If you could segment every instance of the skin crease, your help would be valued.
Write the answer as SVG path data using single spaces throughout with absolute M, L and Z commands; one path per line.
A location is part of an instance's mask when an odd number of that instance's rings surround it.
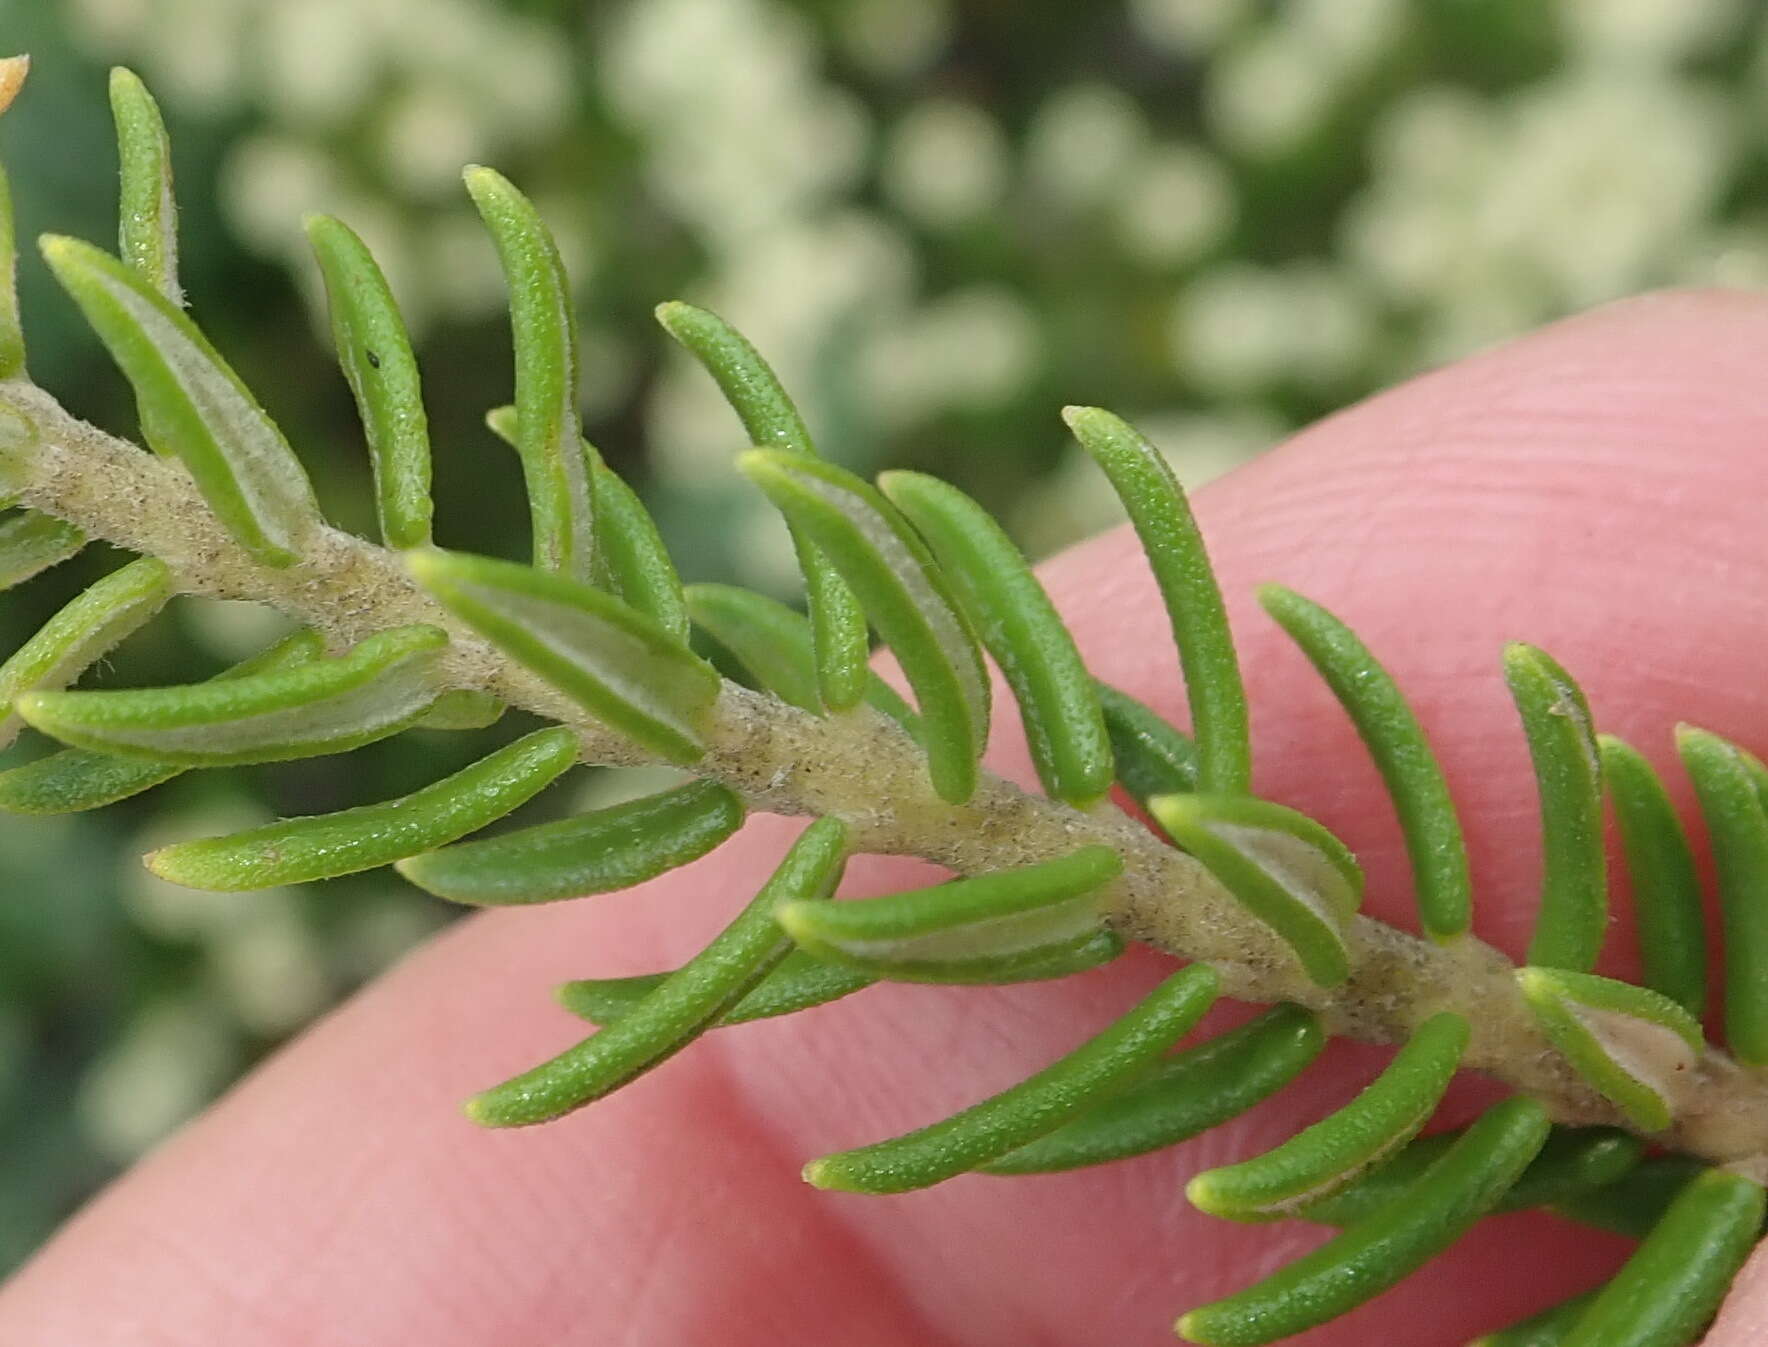
M 1387 1054 L 1340 1044 L 1275 1101 L 1183 1148 L 1076 1175 L 999 1180 L 974 1175 L 907 1197 L 873 1199 L 811 1191 L 796 1176 L 805 1159 L 925 1123 L 1027 1075 L 1119 1014 L 1171 965 L 1146 951 L 1068 982 L 991 990 L 885 987 L 792 1019 L 718 1032 L 616 1097 L 550 1127 L 487 1135 L 460 1117 L 461 1099 L 573 1041 L 579 1028 L 549 1001 L 548 987 L 572 977 L 647 971 L 680 961 L 737 911 L 798 824 L 760 818 L 715 856 L 628 894 L 474 918 L 454 928 L 309 1032 L 89 1207 L 0 1293 L 0 1342 L 96 1347 L 591 1344 L 939 1344 L 1081 1347 L 1166 1343 L 1176 1313 L 1245 1285 L 1323 1238 L 1304 1224 L 1238 1227 L 1190 1211 L 1181 1190 L 1192 1172 L 1261 1150 L 1348 1098 Z M 1499 673 L 1502 643 L 1523 638 L 1551 650 L 1585 684 L 1601 727 L 1632 740 L 1660 767 L 1684 810 L 1692 796 L 1673 760 L 1670 727 L 1685 718 L 1759 748 L 1768 744 L 1768 545 L 1759 523 L 1768 441 L 1759 352 L 1768 347 L 1768 300 L 1681 292 L 1609 307 L 1420 379 L 1327 421 L 1199 495 L 1198 514 L 1218 560 L 1251 691 L 1260 793 L 1314 813 L 1358 851 L 1370 876 L 1367 911 L 1411 927 L 1403 851 L 1377 779 L 1328 692 L 1252 599 L 1255 584 L 1279 579 L 1341 614 L 1391 667 L 1433 735 L 1466 819 L 1475 869 L 1477 932 L 1518 957 L 1527 940 L 1537 861 L 1529 760 Z M 1317 1347 L 1392 1341 L 1444 1347 L 1594 1283 L 1624 1255 L 1626 1244 L 1537 1214 L 1489 1220 L 1455 1250 L 1367 1308 L 1296 1340 Z M 1164 619 L 1132 540 L 1119 532 L 1072 551 L 1044 571 L 1096 671 L 1176 717 L 1183 707 Z M 1709 1347 L 1758 1342 L 1768 1327 L 1768 1258 L 1747 1269 Z M 925 866 L 862 860 L 845 891 L 875 893 L 925 879 Z M 1032 776 L 1009 711 L 1002 714 L 991 761 L 1023 781 Z M 1604 970 L 1628 973 L 1635 961 L 1621 901 Z M 1493 1089 L 1467 1080 L 1453 1092 L 1443 1120 L 1462 1122 Z M 1206 1032 L 1249 1013 L 1233 1006 L 1212 1014 Z

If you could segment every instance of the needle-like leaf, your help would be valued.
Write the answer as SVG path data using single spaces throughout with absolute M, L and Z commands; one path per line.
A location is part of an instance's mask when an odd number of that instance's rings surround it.
M 342 752 L 396 733 L 410 726 L 438 696 L 433 662 L 448 640 L 442 629 L 422 624 L 395 628 L 367 638 L 341 656 L 243 677 L 184 686 L 114 691 L 28 693 L 17 700 L 17 711 L 34 727 L 76 746 L 199 767 L 275 761 Z
M 1117 689 L 1101 682 L 1096 685 L 1112 746 L 1117 780 L 1132 797 L 1144 806 L 1152 796 L 1193 792 L 1198 786 L 1197 750 L 1191 739 L 1144 704 Z
M 1112 749 L 1096 689 L 1071 635 L 1016 546 L 984 508 L 956 488 L 922 473 L 893 472 L 880 475 L 879 486 L 929 545 L 963 611 L 1000 668 L 1017 699 L 1028 743 L 1045 794 L 1083 809 L 1105 795 L 1114 779 Z
M 0 774 L 0 810 L 30 814 L 61 814 L 97 808 L 140 793 L 186 772 L 185 765 L 147 758 L 121 756 L 80 748 L 67 748 Z M 217 675 L 217 679 L 233 679 L 310 662 L 324 654 L 324 641 L 314 630 L 300 629 L 264 651 Z
M 840 903 L 782 904 L 776 917 L 796 943 L 814 955 L 877 977 L 913 981 L 952 982 L 1020 980 L 1041 969 L 1044 976 L 1059 976 L 1116 957 L 1122 942 L 1102 924 L 1097 891 L 1121 872 L 1123 860 L 1108 846 L 1090 846 L 1052 860 L 883 897 Z
M 0 381 L 23 375 L 25 367 L 25 347 L 20 320 L 16 287 L 16 237 L 9 176 L 0 164 Z M 0 86 L 5 83 L 5 72 L 17 58 L 0 61 Z
M 923 744 L 935 790 L 944 800 L 960 804 L 972 795 L 977 781 L 977 761 L 987 736 L 990 689 L 977 644 L 938 565 L 905 520 L 879 492 L 844 470 L 785 451 L 751 451 L 739 459 L 742 469 L 838 569 L 897 658 L 918 699 Z
M 381 535 L 388 546 L 403 549 L 430 542 L 432 513 L 430 441 L 419 372 L 406 327 L 385 277 L 365 243 L 341 221 L 327 216 L 310 216 L 305 228 L 327 291 L 335 353 L 356 402 L 369 449 Z
M 1542 843 L 1542 881 L 1536 927 L 1527 952 L 1529 964 L 1587 972 L 1594 966 L 1607 926 L 1607 900 L 1601 800 L 1601 761 L 1589 706 L 1580 688 L 1562 666 L 1536 647 L 1515 643 L 1505 649 L 1504 671 L 1527 738 L 1538 787 Z
M 1561 1347 L 1578 1319 L 1595 1299 L 1595 1291 L 1581 1293 L 1495 1332 L 1483 1335 L 1469 1343 L 1467 1347 Z
M 875 978 L 815 958 L 804 951 L 794 949 L 742 998 L 720 1017 L 718 1025 L 730 1025 L 788 1014 L 830 1002 L 874 984 Z M 563 984 L 556 990 L 559 1001 L 570 1012 L 594 1024 L 606 1026 L 626 1016 L 673 974 L 659 973 L 618 978 L 577 980 Z
M 1285 1086 L 1320 1053 L 1327 1038 L 1317 1016 L 1306 1008 L 1284 1004 L 1237 1028 L 1158 1065 L 1119 1093 L 1112 1095 L 1067 1124 L 979 1168 L 985 1172 L 1002 1176 L 1059 1171 L 1109 1162 L 1176 1144 L 1232 1119 Z
M 665 330 L 707 369 L 738 416 L 751 446 L 779 449 L 813 458 L 818 455 L 804 423 L 771 368 L 744 337 L 714 313 L 678 301 L 660 305 L 655 314 Z M 795 527 L 791 525 L 812 623 L 820 701 L 830 709 L 839 712 L 858 704 L 867 691 L 867 622 L 859 603 L 837 571 Z
M 81 531 L 64 521 L 29 510 L 21 510 L 0 521 L 0 590 L 9 589 L 77 554 L 87 541 Z
M 1197 1208 L 1228 1220 L 1261 1221 L 1291 1215 L 1346 1188 L 1366 1172 L 1394 1156 L 1429 1120 L 1454 1074 L 1470 1035 L 1462 1017 L 1443 1011 L 1425 1022 L 1376 1080 L 1343 1108 L 1265 1153 L 1237 1164 L 1201 1172 L 1188 1183 L 1186 1194 Z
M 725 787 L 709 781 L 700 781 L 576 817 L 456 845 L 400 860 L 396 867 L 413 885 L 454 902 L 485 906 L 526 905 L 627 888 L 700 857 L 724 841 L 743 820 L 742 802 Z
M 1582 1077 L 1619 1108 L 1634 1125 L 1649 1133 L 1669 1127 L 1681 1084 L 1702 1055 L 1705 1046 L 1699 1023 L 1674 1000 L 1646 988 L 1598 976 L 1548 968 L 1524 967 L 1515 974 L 1524 997 L 1544 1033 Z
M 772 917 L 781 901 L 826 898 L 838 881 L 846 857 L 844 828 L 834 819 L 822 819 L 805 831 L 758 895 L 718 937 L 628 1015 L 551 1060 L 475 1097 L 466 1107 L 470 1118 L 489 1126 L 517 1126 L 545 1121 L 606 1095 L 668 1058 L 713 1024 L 780 962 L 790 948 Z
M 674 762 L 689 763 L 701 757 L 703 722 L 722 685 L 714 669 L 654 621 L 603 591 L 561 575 L 497 560 L 426 548 L 407 553 L 406 563 L 417 581 L 446 607 L 510 657 L 544 679 L 609 726 Z
M 1687 725 L 1677 729 L 1677 746 L 1698 797 L 1714 857 L 1724 932 L 1726 1040 L 1734 1056 L 1750 1067 L 1768 1066 L 1768 906 L 1761 898 L 1768 890 L 1768 819 L 1756 789 L 1749 764 L 1741 750 L 1717 735 Z
M 1645 1160 L 1618 1179 L 1599 1188 L 1556 1201 L 1553 1208 L 1559 1215 L 1635 1240 L 1645 1239 L 1684 1187 L 1708 1167 L 1692 1157 L 1670 1153 Z
M 945 1120 L 892 1139 L 817 1159 L 805 1167 L 805 1180 L 820 1188 L 875 1194 L 900 1192 L 925 1187 L 974 1169 L 1049 1133 L 1134 1079 L 1197 1023 L 1217 997 L 1220 980 L 1208 964 L 1194 964 L 1169 977 L 1127 1014 L 1092 1039 L 1028 1079 Z
M 1765 1207 L 1763 1187 L 1746 1177 L 1713 1169 L 1687 1185 L 1627 1264 L 1599 1293 L 1564 1340 L 1563 1347 L 1684 1347 L 1694 1341 L 1709 1321 L 1761 1232 Z
M 14 742 L 21 728 L 19 700 L 40 689 L 61 689 L 159 611 L 174 593 L 171 570 L 159 559 L 141 558 L 101 579 L 63 607 L 0 666 L 0 749 Z
M 1346 710 L 1381 774 L 1397 812 L 1410 859 L 1420 925 L 1427 936 L 1442 943 L 1466 933 L 1471 919 L 1471 885 L 1465 844 L 1459 820 L 1439 764 L 1418 721 L 1394 681 L 1357 636 L 1331 613 L 1292 591 L 1273 584 L 1259 591 L 1263 607 L 1299 646 Z
M 510 293 L 515 355 L 515 403 L 518 413 L 517 440 L 531 509 L 535 565 L 590 584 L 598 579 L 594 517 L 594 481 L 581 447 L 582 436 L 576 402 L 579 381 L 576 325 L 568 282 L 552 235 L 529 200 L 496 171 L 475 165 L 464 172 L 467 188 L 495 242 Z
M 1200 789 L 1219 794 L 1241 794 L 1249 788 L 1251 763 L 1246 698 L 1219 588 L 1184 493 L 1158 450 L 1128 423 L 1101 408 L 1068 407 L 1063 417 L 1084 449 L 1101 466 L 1126 509 L 1144 549 L 1166 605 L 1183 670 L 1199 758 Z
M 263 564 L 276 567 L 292 565 L 321 521 L 308 478 L 288 444 L 265 411 L 189 319 L 135 271 L 88 244 L 73 239 L 48 236 L 40 244 L 50 268 L 75 301 L 135 390 L 144 422 L 160 437 L 156 447 L 180 457 L 219 521 Z
M 1343 927 L 1360 905 L 1363 877 L 1352 855 L 1335 836 L 1311 818 L 1273 803 L 1243 796 L 1171 795 L 1150 798 L 1146 806 L 1174 842 L 1196 857 L 1245 908 L 1288 942 L 1311 979 L 1325 987 L 1343 981 L 1350 971 Z
M 109 93 L 118 146 L 121 178 L 119 240 L 121 258 L 174 306 L 182 307 L 183 296 L 178 277 L 177 217 L 169 139 L 157 104 L 140 79 L 130 70 L 118 66 L 110 72 Z
M 1210 1347 L 1258 1347 L 1340 1316 L 1392 1286 L 1448 1247 L 1498 1202 L 1542 1147 L 1550 1128 L 1544 1108 L 1535 1100 L 1515 1097 L 1489 1110 L 1413 1185 L 1400 1196 L 1323 1245 L 1244 1291 L 1184 1315 L 1175 1327 L 1182 1338 Z
M 147 854 L 146 867 L 159 877 L 188 887 L 220 891 L 242 891 L 336 877 L 384 865 L 436 848 L 498 820 L 534 796 L 576 761 L 580 746 L 575 733 L 561 726 L 534 732 L 441 781 L 397 799 L 331 814 L 290 819 L 224 836 L 171 845 Z

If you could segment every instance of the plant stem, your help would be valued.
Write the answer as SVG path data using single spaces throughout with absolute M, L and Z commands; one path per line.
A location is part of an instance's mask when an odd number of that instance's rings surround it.
M 1321 1012 L 1330 1031 L 1374 1043 L 1403 1043 L 1430 1016 L 1449 1009 L 1467 1017 L 1473 1036 L 1464 1062 L 1535 1096 L 1564 1124 L 1628 1125 L 1550 1046 L 1521 998 L 1509 959 L 1470 936 L 1438 946 L 1366 917 L 1354 918 L 1347 933 L 1352 971 L 1348 981 L 1327 989 L 1310 982 L 1283 944 L 1221 888 L 1201 865 L 1110 805 L 1081 812 L 985 773 L 973 798 L 955 807 L 933 793 L 922 753 L 888 718 L 866 707 L 822 719 L 727 682 L 710 718 L 707 755 L 694 769 L 737 790 L 753 810 L 840 818 L 859 852 L 915 855 L 968 875 L 1045 860 L 1089 844 L 1111 845 L 1124 858 L 1124 872 L 1103 894 L 1108 919 L 1123 934 L 1180 957 L 1212 962 L 1228 995 L 1254 1002 L 1294 1001 Z M 442 668 L 451 686 L 481 689 L 578 732 L 585 761 L 624 766 L 651 760 L 457 622 L 409 580 L 397 553 L 327 528 L 305 558 L 284 570 L 263 566 L 224 532 L 181 467 L 75 419 L 45 392 L 22 380 L 0 382 L 0 410 L 8 404 L 34 425 L 40 442 L 0 464 L 21 502 L 124 548 L 165 561 L 183 593 L 263 602 L 320 631 L 338 649 L 395 626 L 428 621 L 451 633 Z M 1768 1080 L 1711 1049 L 1675 1092 L 1675 1124 L 1655 1141 L 1768 1180 Z

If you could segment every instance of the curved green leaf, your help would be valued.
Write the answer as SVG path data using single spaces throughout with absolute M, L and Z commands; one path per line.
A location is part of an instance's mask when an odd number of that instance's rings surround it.
M 816 956 L 883 979 L 938 982 L 999 981 L 1027 968 L 1047 968 L 1049 977 L 1091 966 L 1119 953 L 1122 942 L 1104 927 L 1096 891 L 1122 872 L 1122 860 L 1110 846 L 1089 846 L 1055 859 L 883 897 L 840 903 L 783 904 L 776 915 L 781 925 L 799 946 Z
M 180 457 L 217 519 L 264 565 L 282 568 L 295 562 L 321 519 L 306 473 L 276 425 L 192 322 L 133 270 L 90 245 L 69 238 L 46 236 L 41 244 L 44 257 L 135 390 L 144 423 L 159 437 L 155 447 Z
M 326 288 L 336 357 L 356 402 L 369 449 L 381 536 L 388 546 L 403 549 L 429 543 L 433 510 L 431 447 L 419 372 L 407 329 L 383 272 L 362 240 L 338 219 L 316 214 L 307 218 L 305 228 Z
M 896 1193 L 929 1186 L 992 1161 L 1059 1127 L 1138 1076 L 1196 1024 L 1217 998 L 1220 980 L 1208 964 L 1194 964 L 1170 976 L 1132 1010 L 1089 1041 L 1026 1080 L 943 1121 L 873 1145 L 825 1156 L 806 1165 L 803 1177 L 815 1187 L 863 1193 Z
M 414 724 L 414 728 L 445 731 L 463 731 L 487 728 L 500 720 L 507 709 L 506 704 L 493 695 L 478 689 L 459 688 L 445 691 Z
M 597 581 L 594 482 L 581 447 L 582 436 L 576 402 L 579 382 L 576 325 L 568 282 L 553 238 L 530 201 L 498 172 L 475 165 L 464 172 L 466 186 L 497 247 L 510 295 L 515 357 L 515 403 L 518 412 L 517 445 L 526 480 L 534 537 L 534 565 L 590 584 Z
M 1564 1341 L 1564 1347 L 1685 1347 L 1700 1335 L 1754 1246 L 1765 1216 L 1764 1190 L 1760 1185 L 1739 1175 L 1712 1170 L 1690 1182 L 1620 1272 L 1604 1286 Z
M 794 949 L 745 995 L 720 1017 L 718 1024 L 722 1026 L 781 1016 L 830 1002 L 874 984 L 875 978 L 812 957 L 805 951 Z M 673 974 L 659 973 L 616 978 L 574 980 L 557 988 L 558 1001 L 570 1012 L 594 1024 L 606 1026 L 626 1016 Z
M 1465 1019 L 1444 1011 L 1424 1022 L 1376 1080 L 1343 1108 L 1265 1153 L 1231 1166 L 1203 1171 L 1188 1183 L 1186 1194 L 1197 1208 L 1228 1220 L 1261 1221 L 1293 1214 L 1342 1190 L 1366 1172 L 1395 1155 L 1428 1122 L 1453 1076 L 1470 1037 Z
M 175 592 L 171 569 L 156 558 L 141 558 L 102 578 L 64 606 L 0 666 L 0 749 L 14 742 L 21 728 L 19 700 L 41 689 L 61 689 L 157 613 Z
M 1251 766 L 1248 718 L 1244 689 L 1221 594 L 1187 501 L 1166 460 L 1148 440 L 1120 418 L 1098 407 L 1067 407 L 1062 416 L 1084 449 L 1102 468 L 1125 507 L 1145 551 L 1168 612 L 1184 676 L 1199 760 L 1200 789 L 1219 794 L 1239 794 L 1249 789 Z
M 1685 1186 L 1708 1168 L 1704 1163 L 1686 1155 L 1666 1154 L 1647 1159 L 1616 1180 L 1599 1188 L 1554 1202 L 1557 1214 L 1637 1241 L 1647 1236 Z
M 745 815 L 741 801 L 725 787 L 709 781 L 697 782 L 577 817 L 463 843 L 400 860 L 395 868 L 410 882 L 439 897 L 470 905 L 501 906 L 549 902 L 627 888 L 707 854 L 736 830 Z
M 21 510 L 0 521 L 0 590 L 12 588 L 77 554 L 85 544 L 85 535 L 78 529 L 62 520 L 30 510 Z
M 193 766 L 212 766 L 274 761 L 342 752 L 396 733 L 410 726 L 438 696 L 433 662 L 448 640 L 441 629 L 420 624 L 371 635 L 341 656 L 250 676 L 183 686 L 116 691 L 29 693 L 16 702 L 20 714 L 35 727 L 75 746 Z
M 1641 754 L 1614 736 L 1599 735 L 1603 774 L 1623 843 L 1638 928 L 1644 985 L 1671 998 L 1697 1018 L 1705 1011 L 1707 990 L 1707 934 L 1700 884 L 1686 833 L 1657 773 Z
M 548 682 L 604 723 L 668 760 L 685 764 L 697 760 L 704 751 L 701 735 L 705 718 L 719 693 L 721 681 L 713 669 L 657 623 L 608 594 L 567 577 L 512 563 L 426 548 L 406 553 L 407 566 L 420 585 L 507 655 Z
M 1326 828 L 1297 811 L 1246 796 L 1189 795 L 1156 796 L 1146 806 L 1173 841 L 1197 858 L 1245 908 L 1288 943 L 1311 979 L 1321 985 L 1335 985 L 1349 976 L 1349 960 L 1343 927 L 1361 902 L 1362 874 L 1350 852 Z
M 1350 717 L 1383 778 L 1398 815 L 1411 864 L 1420 925 L 1426 935 L 1440 943 L 1466 934 L 1471 918 L 1471 883 L 1465 844 L 1457 814 L 1440 767 L 1420 724 L 1389 674 L 1354 633 L 1329 612 L 1292 591 L 1273 584 L 1260 590 L 1261 604 L 1303 651 Z
M 119 756 L 80 748 L 68 748 L 0 773 L 0 810 L 29 814 L 59 814 L 88 810 L 131 797 L 184 773 L 185 765 L 148 758 Z M 236 678 L 310 662 L 324 654 L 324 640 L 312 629 L 299 629 L 274 645 L 216 676 L 219 680 Z
M 1114 779 L 1112 750 L 1095 686 L 1070 633 L 1016 546 L 985 509 L 956 488 L 921 473 L 889 472 L 879 477 L 879 486 L 927 542 L 965 615 L 1002 671 L 1019 704 L 1024 730 L 1045 794 L 1082 809 L 1106 795 Z
M 772 918 L 775 907 L 783 901 L 826 897 L 838 882 L 845 859 L 844 828 L 834 819 L 821 819 L 803 833 L 758 895 L 717 938 L 624 1018 L 545 1063 L 473 1098 L 466 1107 L 470 1118 L 489 1126 L 520 1126 L 545 1121 L 608 1094 L 668 1058 L 716 1022 L 787 954 L 789 947 Z
M 124 67 L 115 67 L 110 71 L 109 94 L 116 132 L 121 174 L 119 244 L 121 258 L 174 306 L 183 306 L 183 296 L 178 277 L 177 209 L 174 194 L 169 139 L 157 104 L 137 75 Z
M 336 877 L 385 865 L 438 847 L 492 823 L 526 802 L 577 761 L 580 745 L 574 732 L 557 726 L 532 733 L 447 778 L 401 798 L 331 814 L 290 819 L 232 834 L 167 846 L 144 856 L 146 867 L 160 878 L 189 887 L 218 891 L 241 891 Z
M 1690 726 L 1677 727 L 1677 748 L 1696 790 L 1718 876 L 1718 892 L 1724 932 L 1726 1040 L 1733 1054 L 1747 1066 L 1768 1066 L 1768 906 L 1761 898 L 1768 890 L 1768 817 L 1758 796 L 1744 752 L 1721 737 Z
M 16 286 L 16 237 L 9 176 L 0 164 L 0 381 L 23 375 L 25 368 L 25 346 L 20 319 Z
M 1469 1343 L 1467 1347 L 1561 1347 L 1572 1328 L 1595 1298 L 1595 1291 L 1581 1293 L 1495 1332 L 1483 1335 Z
M 895 654 L 918 699 L 923 742 L 935 791 L 944 799 L 957 804 L 969 799 L 977 783 L 977 762 L 987 737 L 990 690 L 978 647 L 936 563 L 906 522 L 880 493 L 846 471 L 790 453 L 753 450 L 739 458 L 741 468 L 835 565 Z
M 1392 1286 L 1453 1243 L 1497 1202 L 1539 1151 L 1550 1128 L 1544 1109 L 1536 1100 L 1515 1097 L 1487 1111 L 1425 1174 L 1399 1197 L 1323 1245 L 1246 1290 L 1182 1316 L 1175 1328 L 1182 1338 L 1211 1347 L 1258 1347 L 1345 1314 Z
M 815 714 L 823 707 L 817 682 L 812 629 L 809 620 L 789 606 L 761 594 L 735 586 L 704 582 L 686 587 L 686 601 L 691 620 L 727 650 L 761 688 L 791 705 Z M 912 737 L 918 733 L 918 721 L 909 705 L 887 684 L 868 672 L 865 701 L 899 723 Z
M 662 327 L 707 369 L 740 419 L 750 445 L 784 450 L 814 458 L 817 454 L 807 429 L 774 373 L 750 343 L 714 313 L 680 302 L 660 304 L 655 313 Z M 839 574 L 795 526 L 790 526 L 800 568 L 805 577 L 821 703 L 835 711 L 850 709 L 864 697 L 867 688 L 868 644 L 865 614 Z
M 1119 690 L 1101 682 L 1095 684 L 1111 742 L 1117 779 L 1133 798 L 1144 805 L 1155 795 L 1187 793 L 1198 789 L 1198 767 L 1196 747 L 1188 737 L 1147 706 Z
M 1515 643 L 1505 649 L 1504 673 L 1523 724 L 1537 781 L 1541 820 L 1543 877 L 1537 920 L 1527 955 L 1529 964 L 1588 973 L 1599 954 L 1607 923 L 1606 871 L 1602 830 L 1601 761 L 1588 704 L 1579 686 L 1557 662 L 1536 647 Z
M 1316 1014 L 1300 1006 L 1282 1005 L 1239 1027 L 1154 1067 L 1145 1076 L 1063 1126 L 1018 1149 L 980 1167 L 983 1172 L 1005 1176 L 1059 1171 L 1109 1162 L 1177 1144 L 1232 1119 L 1285 1086 L 1320 1053 L 1327 1038 Z
M 1671 1124 L 1679 1084 L 1700 1058 L 1705 1046 L 1698 1021 L 1672 999 L 1645 988 L 1597 976 L 1547 968 L 1524 967 L 1515 974 L 1525 1001 L 1545 1034 L 1584 1079 L 1614 1104 L 1634 1125 L 1647 1132 L 1661 1132 Z

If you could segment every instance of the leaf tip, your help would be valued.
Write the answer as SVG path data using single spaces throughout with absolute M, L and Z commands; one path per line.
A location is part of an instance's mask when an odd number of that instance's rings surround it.
M 12 103 L 20 91 L 30 70 L 31 60 L 29 54 L 20 54 L 0 59 L 0 113 L 4 112 Z

